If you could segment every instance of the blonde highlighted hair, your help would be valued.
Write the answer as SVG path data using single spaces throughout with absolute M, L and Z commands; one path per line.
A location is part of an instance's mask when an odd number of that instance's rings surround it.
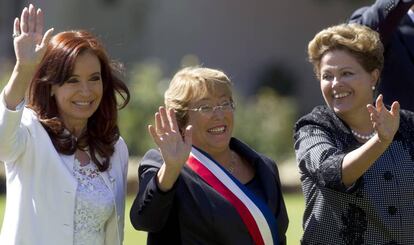
M 200 100 L 210 95 L 214 95 L 221 91 L 223 91 L 232 101 L 232 83 L 226 74 L 219 70 L 209 68 L 197 67 L 186 67 L 176 73 L 170 83 L 169 86 L 164 95 L 165 104 L 167 109 L 175 109 L 178 125 L 181 129 L 188 123 L 188 107 L 191 102 Z
M 379 37 L 379 34 L 368 27 L 352 23 L 354 24 L 342 24 L 329 27 L 319 32 L 308 44 L 308 59 L 313 64 L 314 72 L 318 79 L 320 79 L 320 63 L 322 58 L 326 52 L 336 50 L 344 50 L 350 53 L 360 64 L 367 72 L 371 72 L 377 68 L 381 73 L 384 61 L 383 54 L 384 49 Z

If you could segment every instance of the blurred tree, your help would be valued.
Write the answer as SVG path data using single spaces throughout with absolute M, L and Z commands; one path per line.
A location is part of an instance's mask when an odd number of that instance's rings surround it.
M 266 155 L 279 162 L 281 162 L 293 156 L 293 126 L 296 118 L 297 110 L 296 102 L 293 97 L 281 96 L 274 89 L 267 87 L 263 87 L 258 90 L 257 94 L 245 101 L 241 100 L 237 101 L 235 116 L 235 130 L 234 135 L 253 147 L 257 151 Z
M 150 148 L 156 147 L 152 140 L 152 139 L 147 130 L 147 126 L 150 124 L 154 124 L 154 114 L 157 110 L 159 106 L 164 104 L 163 99 L 163 92 L 166 89 L 161 86 L 167 83 L 165 80 L 163 83 L 163 73 L 160 65 L 156 62 L 139 63 L 131 69 L 129 82 L 128 83 L 131 95 L 131 99 L 127 107 L 120 111 L 119 118 L 120 131 L 128 146 L 130 155 L 137 156 L 141 156 Z
M 8 81 L 10 77 L 13 67 L 9 59 L 2 60 L 4 61 L 0 63 L 0 92 L 1 92 Z

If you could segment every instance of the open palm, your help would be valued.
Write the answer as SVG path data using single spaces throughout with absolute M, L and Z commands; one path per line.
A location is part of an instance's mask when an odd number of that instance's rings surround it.
M 53 29 L 49 29 L 43 36 L 44 24 L 44 19 L 43 12 L 39 9 L 35 10 L 35 7 L 30 3 L 29 8 L 25 7 L 22 11 L 20 19 L 16 18 L 14 22 L 14 26 L 13 30 L 14 36 L 14 48 L 17 62 L 24 65 L 37 65 L 40 61 L 45 53 L 46 47 L 52 35 Z
M 148 126 L 149 131 L 153 139 L 158 146 L 160 150 L 164 160 L 165 164 L 169 167 L 175 169 L 181 169 L 187 160 L 189 156 L 191 149 L 191 126 L 188 126 L 185 130 L 184 136 L 181 135 L 173 109 L 168 110 L 168 116 L 167 111 L 164 107 L 160 107 L 158 112 L 155 115 L 155 126 L 151 125 Z
M 375 105 L 367 105 L 367 109 L 368 109 L 373 127 L 377 131 L 379 139 L 386 142 L 392 142 L 393 138 L 399 127 L 399 122 L 400 118 L 399 111 L 400 107 L 398 102 L 394 102 L 389 110 L 384 106 L 383 99 L 383 95 L 378 95 Z

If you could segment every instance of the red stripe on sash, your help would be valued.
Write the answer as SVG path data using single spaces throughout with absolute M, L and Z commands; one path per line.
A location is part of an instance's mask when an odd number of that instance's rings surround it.
M 246 206 L 241 202 L 239 198 L 232 193 L 210 170 L 203 165 L 204 164 L 199 163 L 197 159 L 190 155 L 187 161 L 188 166 L 194 171 L 211 186 L 232 204 L 236 209 L 246 226 L 255 244 L 260 245 L 264 245 L 264 241 L 262 237 L 258 227 L 252 215 Z

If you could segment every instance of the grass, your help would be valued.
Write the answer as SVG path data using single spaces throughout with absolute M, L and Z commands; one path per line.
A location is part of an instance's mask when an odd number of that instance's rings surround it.
M 285 203 L 287 210 L 289 218 L 289 225 L 287 233 L 287 244 L 295 245 L 300 244 L 300 240 L 303 232 L 302 227 L 302 220 L 304 208 L 304 199 L 302 193 L 291 193 L 289 194 L 284 194 Z
M 301 224 L 303 211 L 304 207 L 303 197 L 301 193 L 296 194 L 286 194 L 284 195 L 290 221 L 288 230 L 287 235 L 288 244 L 294 245 L 299 243 L 302 232 Z M 132 196 L 127 198 L 126 206 L 125 233 L 124 245 L 142 245 L 146 243 L 146 233 L 144 232 L 134 230 L 132 226 L 129 221 L 129 211 L 133 200 Z M 3 215 L 5 204 L 5 196 L 0 196 L 0 220 L 3 221 Z

